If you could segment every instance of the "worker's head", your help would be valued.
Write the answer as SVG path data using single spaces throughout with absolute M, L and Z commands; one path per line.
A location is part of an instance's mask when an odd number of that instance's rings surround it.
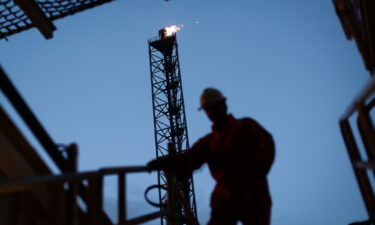
M 207 115 L 210 120 L 214 123 L 219 123 L 226 119 L 227 114 L 227 110 L 226 99 L 220 91 L 214 88 L 206 88 L 203 92 L 200 98 L 200 110 L 203 109 Z

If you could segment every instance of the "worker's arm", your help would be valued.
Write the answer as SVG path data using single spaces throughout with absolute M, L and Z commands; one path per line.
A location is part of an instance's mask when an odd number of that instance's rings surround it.
M 190 149 L 186 151 L 181 154 L 175 155 L 171 155 L 160 157 L 149 162 L 148 165 L 150 168 L 160 170 L 165 170 L 176 173 L 190 173 L 195 170 L 200 168 L 207 160 L 207 156 L 209 147 L 209 141 L 210 137 L 209 135 L 205 137 L 198 140 Z
M 251 174 L 254 174 L 256 177 L 261 178 L 266 177 L 273 163 L 275 156 L 275 148 L 273 138 L 271 134 L 266 130 L 258 123 L 254 120 L 247 118 L 242 121 L 243 125 L 244 133 L 247 137 L 245 142 L 246 149 L 242 150 L 247 157 L 243 157 L 250 161 L 253 166 L 249 166 L 249 169 L 252 169 Z

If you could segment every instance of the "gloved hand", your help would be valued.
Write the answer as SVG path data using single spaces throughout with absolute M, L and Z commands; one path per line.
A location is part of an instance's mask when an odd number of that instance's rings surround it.
M 192 176 L 192 171 L 191 171 L 176 163 L 176 159 L 175 157 L 165 156 L 166 157 L 162 157 L 149 161 L 146 165 L 150 168 L 150 172 L 152 170 L 163 170 L 166 172 L 171 173 L 179 177 L 183 178 L 187 178 Z
M 149 169 L 158 170 L 165 170 L 168 166 L 168 158 L 164 157 L 160 157 L 160 158 L 155 159 L 148 162 L 147 165 L 147 166 L 151 168 Z

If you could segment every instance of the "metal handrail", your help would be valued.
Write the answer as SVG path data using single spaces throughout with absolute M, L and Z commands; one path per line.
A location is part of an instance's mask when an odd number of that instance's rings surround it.
M 347 119 L 358 109 L 358 105 L 363 103 L 373 94 L 375 94 L 375 76 L 373 76 L 367 84 L 360 92 L 352 102 L 346 110 L 344 114 L 340 117 L 340 121 L 346 120 Z
M 6 181 L 0 182 L 0 194 L 8 194 L 13 192 L 29 190 L 37 187 L 43 185 L 52 184 L 56 184 L 68 182 L 79 181 L 87 179 L 91 179 L 99 176 L 110 175 L 122 173 L 149 172 L 152 170 L 146 166 L 130 166 L 128 167 L 119 167 L 103 168 L 96 171 L 83 172 L 77 173 L 66 173 L 59 175 L 45 175 L 28 177 Z
M 161 40 L 161 39 L 170 38 L 174 38 L 172 37 L 176 38 L 176 36 L 174 33 L 173 35 L 167 36 L 163 38 L 159 36 L 152 37 L 148 39 L 148 43 L 149 43 Z
M 58 175 L 46 175 L 30 177 L 7 181 L 0 182 L 0 194 L 8 194 L 23 191 L 29 191 L 45 185 L 54 185 L 68 183 L 78 184 L 85 180 L 88 180 L 88 186 L 86 187 L 88 190 L 89 198 L 86 204 L 88 208 L 88 212 L 91 222 L 98 225 L 102 224 L 103 220 L 101 210 L 102 212 L 102 199 L 103 195 L 102 191 L 103 179 L 104 176 L 117 174 L 119 177 L 119 186 L 123 187 L 119 191 L 119 220 L 118 224 L 137 224 L 149 221 L 160 217 L 161 215 L 160 211 L 155 212 L 128 220 L 126 219 L 125 182 L 125 175 L 130 173 L 145 172 L 151 172 L 150 168 L 146 166 L 129 166 L 127 167 L 118 167 L 104 168 L 94 171 L 75 173 L 66 173 Z M 76 207 L 76 203 L 73 201 L 73 207 Z
M 35 137 L 60 170 L 61 172 L 66 173 L 72 173 L 76 172 L 77 165 L 77 161 L 76 154 L 72 151 L 68 151 L 73 149 L 66 149 L 67 157 L 64 156 L 62 151 L 60 151 L 59 146 L 55 143 L 51 137 L 44 128 L 21 95 L 8 77 L 5 72 L 0 65 L 0 90 L 10 102 Z M 79 194 L 82 198 L 82 199 L 86 204 L 87 195 L 87 191 L 83 184 L 69 184 L 68 193 L 69 198 L 67 200 L 69 204 L 73 204 L 72 200 L 74 195 Z M 107 214 L 103 216 L 107 222 L 106 224 L 110 224 Z M 73 217 L 71 215 L 67 215 L 68 220 Z
M 153 219 L 161 216 L 161 210 L 153 213 L 129 220 L 126 220 L 125 187 L 125 176 L 127 173 L 142 172 L 151 172 L 150 168 L 143 166 L 103 168 L 95 171 L 81 172 L 76 172 L 76 164 L 77 160 L 76 155 L 77 148 L 72 149 L 66 148 L 73 151 L 67 151 L 69 157 L 65 158 L 62 153 L 34 114 L 10 80 L 0 65 L 0 90 L 8 99 L 35 136 L 56 164 L 63 174 L 57 175 L 44 175 L 11 180 L 9 181 L 0 182 L 0 195 L 23 191 L 31 190 L 46 185 L 61 184 L 68 183 L 68 188 L 67 193 L 68 199 L 67 204 L 69 207 L 66 218 L 66 223 L 77 224 L 77 221 L 75 217 L 77 208 L 77 196 L 80 195 L 84 203 L 90 208 L 91 220 L 92 224 L 101 224 L 101 217 L 106 224 L 110 224 L 109 219 L 102 209 L 102 190 L 103 176 L 108 175 L 117 174 L 119 185 L 119 206 L 118 210 L 119 220 L 119 224 L 135 224 Z M 182 203 L 187 210 L 187 216 L 193 215 L 188 208 L 188 204 Z M 183 193 L 177 190 L 176 195 L 183 195 L 178 198 L 184 199 Z M 83 184 L 82 180 L 88 180 L 88 186 Z
M 125 167 L 118 167 L 102 168 L 98 170 L 78 173 L 66 173 L 59 175 L 46 175 L 29 177 L 8 181 L 0 182 L 0 195 L 13 193 L 23 191 L 27 191 L 46 185 L 53 185 L 67 183 L 82 183 L 83 180 L 89 180 L 89 190 L 90 188 L 90 181 L 96 181 L 95 186 L 102 183 L 103 176 L 116 174 L 119 175 L 119 186 L 123 187 L 119 189 L 119 221 L 118 225 L 127 224 L 138 224 L 152 220 L 161 216 L 161 211 L 158 211 L 128 220 L 126 219 L 125 194 L 125 179 L 120 177 L 122 177 L 129 173 L 148 172 L 152 172 L 152 169 L 146 166 L 129 166 Z M 186 208 L 186 216 L 192 225 L 199 225 L 190 208 L 187 200 L 183 193 L 173 179 L 172 184 L 174 192 L 179 202 Z M 102 194 L 95 191 L 93 193 L 99 196 L 99 200 L 102 196 Z M 93 207 L 100 211 L 102 207 Z M 99 186 L 97 190 L 102 190 Z
M 369 114 L 370 110 L 375 106 L 373 98 L 370 102 L 366 101 L 374 96 L 375 92 L 375 77 L 373 77 L 361 91 L 349 106 L 339 120 L 342 135 L 344 140 L 353 171 L 356 177 L 357 182 L 369 217 L 369 221 L 375 221 L 375 200 L 374 191 L 369 178 L 369 174 L 365 170 L 370 169 L 374 170 L 375 154 L 375 132 L 371 118 Z M 369 160 L 368 162 L 363 161 L 354 133 L 349 120 L 350 118 L 356 111 L 358 114 L 358 118 L 357 123 L 360 136 L 366 153 Z M 373 174 L 375 175 L 375 170 Z
M 90 185 L 90 181 L 96 181 L 96 187 L 98 183 L 102 185 L 102 181 L 97 179 L 103 179 L 103 176 L 116 174 L 119 175 L 119 187 L 123 187 L 119 191 L 119 221 L 118 225 L 138 224 L 152 220 L 161 216 L 161 211 L 151 213 L 135 218 L 128 220 L 126 219 L 125 206 L 125 195 L 125 179 L 120 177 L 122 177 L 129 173 L 148 172 L 152 171 L 148 166 L 127 166 L 125 167 L 118 167 L 102 168 L 98 170 L 78 173 L 66 173 L 58 175 L 46 175 L 31 177 L 27 177 L 9 181 L 0 182 L 0 195 L 32 190 L 45 185 L 53 185 L 67 183 L 82 183 L 83 180 L 89 180 L 89 187 Z M 192 225 L 197 225 L 199 224 L 197 220 L 194 216 L 189 206 L 189 203 L 176 183 L 173 181 L 171 184 L 178 201 L 185 207 L 186 216 Z M 102 187 L 97 187 L 98 192 L 96 191 L 91 193 L 97 195 L 102 199 Z M 101 207 L 92 207 L 101 210 Z M 91 196 L 95 199 L 97 197 Z M 100 198 L 98 202 L 101 202 Z
M 63 172 L 72 172 L 72 166 L 70 161 L 62 155 L 58 148 L 56 144 L 40 122 L 17 90 L 0 65 L 0 89 L 13 106 L 17 112 L 27 125 L 30 130 L 52 159 L 56 164 L 59 169 Z
M 161 39 L 159 36 L 155 36 L 155 37 L 148 38 L 148 40 L 146 40 L 150 43 L 151 42 L 157 41 Z

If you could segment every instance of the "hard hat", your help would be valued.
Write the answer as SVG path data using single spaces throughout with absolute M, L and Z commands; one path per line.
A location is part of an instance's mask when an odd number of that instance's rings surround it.
M 208 106 L 218 102 L 225 102 L 226 99 L 220 91 L 214 88 L 206 88 L 201 95 L 200 100 L 200 106 L 199 110 L 203 109 Z

